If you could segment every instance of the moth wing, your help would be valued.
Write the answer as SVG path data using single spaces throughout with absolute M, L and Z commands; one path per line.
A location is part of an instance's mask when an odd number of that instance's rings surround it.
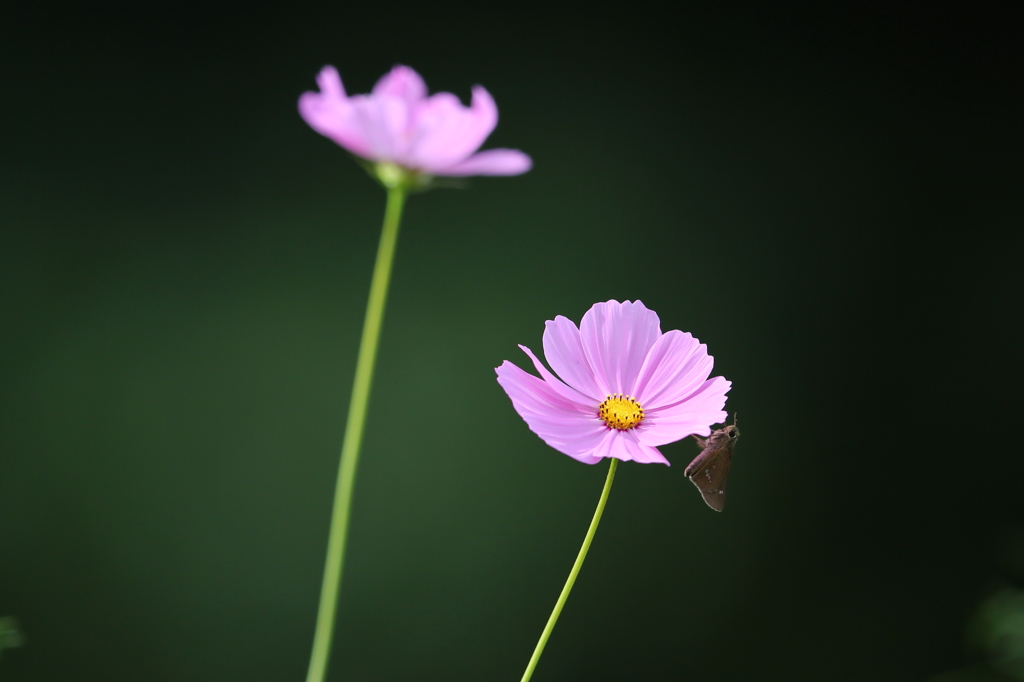
M 687 469 L 686 474 L 698 489 L 707 505 L 717 511 L 722 511 L 725 506 L 728 476 L 731 465 L 732 453 L 732 446 L 726 446 L 706 454 L 702 452 L 698 457 Z

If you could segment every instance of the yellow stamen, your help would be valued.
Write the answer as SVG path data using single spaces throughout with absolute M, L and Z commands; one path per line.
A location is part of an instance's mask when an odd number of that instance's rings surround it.
M 620 393 L 607 396 L 606 400 L 599 405 L 599 417 L 611 428 L 622 430 L 628 430 L 638 425 L 644 419 L 644 411 L 637 400 Z

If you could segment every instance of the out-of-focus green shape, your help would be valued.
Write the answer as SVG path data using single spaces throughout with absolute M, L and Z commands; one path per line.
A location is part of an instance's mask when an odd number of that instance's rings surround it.
M 24 638 L 21 633 L 17 620 L 12 617 L 0 617 L 0 659 L 5 649 L 17 647 L 24 643 Z
M 1014 679 L 1024 680 L 1024 590 L 1009 587 L 996 592 L 982 603 L 969 626 L 968 635 L 970 642 L 986 652 L 990 664 L 996 669 Z
M 1008 682 L 1012 680 L 1024 680 L 1024 590 L 1011 587 L 1006 587 L 988 597 L 981 603 L 969 622 L 966 633 L 967 643 L 980 661 L 975 663 L 931 677 L 928 682 Z
M 981 602 L 968 623 L 965 634 L 967 642 L 977 663 L 943 673 L 930 678 L 929 682 L 1001 682 L 1011 680 L 1024 680 L 1024 590 L 1016 586 L 1020 584 L 1019 579 L 1024 579 L 1024 528 L 1010 528 L 1005 530 L 1001 548 L 1002 562 L 1009 574 L 1015 578 Z

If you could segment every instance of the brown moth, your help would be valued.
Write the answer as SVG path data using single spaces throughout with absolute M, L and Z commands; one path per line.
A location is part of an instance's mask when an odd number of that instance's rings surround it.
M 687 467 L 684 472 L 700 491 L 705 502 L 715 511 L 722 511 L 725 506 L 727 482 L 734 446 L 739 436 L 739 432 L 735 423 L 714 431 L 707 440 L 694 436 L 703 450 Z

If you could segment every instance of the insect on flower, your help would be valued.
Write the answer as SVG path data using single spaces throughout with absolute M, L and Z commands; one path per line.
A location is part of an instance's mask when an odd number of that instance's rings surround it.
M 688 465 L 684 473 L 700 491 L 705 502 L 715 511 L 723 511 L 726 499 L 727 481 L 734 447 L 739 437 L 739 431 L 736 425 L 734 415 L 734 423 L 714 431 L 708 439 L 695 437 L 702 450 L 698 456 Z

